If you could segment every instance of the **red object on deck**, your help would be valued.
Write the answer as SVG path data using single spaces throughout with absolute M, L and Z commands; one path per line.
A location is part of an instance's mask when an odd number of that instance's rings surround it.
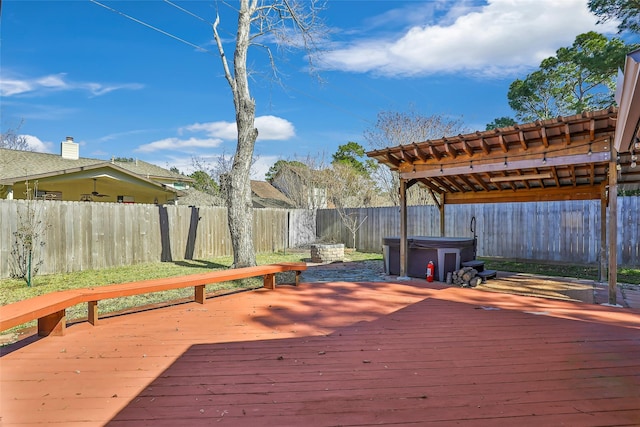
M 434 265 L 432 261 L 429 261 L 426 271 L 426 278 L 428 282 L 433 282 L 434 278 Z

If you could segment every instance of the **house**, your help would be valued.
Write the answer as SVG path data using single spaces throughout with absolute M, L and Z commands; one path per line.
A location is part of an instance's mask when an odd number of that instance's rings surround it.
M 192 179 L 140 160 L 122 161 L 108 161 L 79 157 L 79 144 L 74 142 L 71 136 L 61 143 L 60 155 L 4 149 L 0 149 L 0 199 L 23 199 L 27 197 L 27 192 L 36 191 L 35 197 L 50 200 L 116 202 L 127 203 L 154 203 L 163 204 L 174 203 L 192 183 Z
M 285 195 L 269 183 L 264 181 L 253 181 L 252 179 L 251 183 L 252 199 L 254 208 L 274 208 L 291 209 L 295 208 L 294 203 Z
M 274 177 L 271 183 L 274 187 L 285 195 L 297 208 L 316 209 L 324 209 L 329 207 L 327 189 L 323 187 L 326 179 L 322 171 L 316 171 L 306 167 L 288 167 L 279 170 Z

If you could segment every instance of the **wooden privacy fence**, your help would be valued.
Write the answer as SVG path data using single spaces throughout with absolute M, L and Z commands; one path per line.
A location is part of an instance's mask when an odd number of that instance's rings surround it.
M 15 245 L 15 232 L 25 221 L 29 206 L 36 222 L 41 221 L 47 225 L 42 234 L 43 247 L 36 245 L 35 252 L 41 251 L 43 261 L 39 274 L 76 271 L 159 261 L 179 261 L 187 259 L 206 259 L 233 254 L 228 229 L 226 208 L 208 207 L 160 206 L 145 204 L 128 204 L 46 201 L 0 200 L 0 278 L 10 277 L 11 250 Z M 254 217 L 254 243 L 257 252 L 276 252 L 315 241 L 315 220 L 315 212 L 306 210 L 256 209 Z
M 232 254 L 225 208 L 48 201 L 0 200 L 0 278 L 9 278 L 15 234 L 28 203 L 34 203 L 36 215 L 48 225 L 43 234 L 41 274 L 76 271 L 159 261 L 179 261 L 187 259 L 205 259 Z M 465 205 L 450 205 L 446 207 L 446 235 L 453 237 L 471 237 L 470 220 L 475 215 L 479 256 L 558 261 L 585 264 L 598 262 L 600 250 L 600 201 L 555 202 Z M 256 209 L 254 220 L 254 244 L 258 252 L 272 252 L 305 245 L 318 240 L 352 244 L 352 237 L 335 210 L 300 210 Z M 400 235 L 399 207 L 351 209 L 361 219 L 366 219 L 356 234 L 356 245 L 359 250 L 381 253 L 383 237 Z M 618 202 L 618 260 L 621 265 L 640 266 L 640 197 L 619 197 Z M 414 206 L 408 208 L 408 234 L 439 236 L 439 212 L 435 206 Z
M 478 237 L 478 256 L 501 257 L 513 259 L 545 260 L 586 264 L 599 262 L 600 246 L 600 201 L 584 201 L 458 205 L 447 205 L 445 213 L 446 219 L 445 235 L 451 237 L 468 237 L 473 235 L 470 229 L 471 217 L 476 216 L 476 233 Z M 356 247 L 361 251 L 380 252 L 383 238 L 400 235 L 400 216 L 398 207 L 352 209 L 348 212 L 358 215 L 359 220 L 366 219 L 356 234 Z M 618 261 L 620 265 L 640 266 L 640 197 L 618 197 Z M 408 210 L 408 235 L 440 236 L 439 210 L 434 206 L 410 206 Z M 317 233 L 321 240 L 339 242 L 352 246 L 351 232 L 344 226 L 336 210 L 318 210 L 317 215 Z

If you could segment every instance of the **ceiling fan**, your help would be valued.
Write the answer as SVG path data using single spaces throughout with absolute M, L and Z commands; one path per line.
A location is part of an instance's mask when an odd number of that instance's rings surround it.
M 97 178 L 93 178 L 94 183 L 93 190 L 91 194 L 92 196 L 97 197 L 109 197 L 109 195 L 99 193 L 96 188 Z

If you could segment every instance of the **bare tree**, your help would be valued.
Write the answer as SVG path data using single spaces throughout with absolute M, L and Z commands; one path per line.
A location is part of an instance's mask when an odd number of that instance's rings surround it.
M 239 0 L 237 29 L 232 67 L 230 67 L 219 31 L 220 18 L 218 14 L 213 25 L 213 33 L 220 55 L 225 77 L 231 89 L 235 108 L 238 139 L 232 167 L 227 179 L 228 199 L 228 221 L 234 255 L 234 267 L 252 266 L 256 264 L 253 237 L 252 219 L 253 215 L 250 185 L 250 167 L 258 132 L 255 126 L 255 101 L 251 96 L 248 81 L 247 63 L 249 46 L 265 47 L 275 73 L 275 60 L 267 45 L 258 42 L 269 35 L 280 46 L 286 48 L 303 48 L 310 52 L 314 50 L 317 31 L 319 29 L 318 14 L 321 8 L 317 1 L 289 0 Z
M 369 207 L 376 204 L 377 190 L 370 177 L 358 171 L 348 164 L 340 163 L 333 163 L 331 169 L 325 170 L 326 182 L 331 183 L 328 186 L 330 199 L 339 215 L 346 228 L 350 231 L 354 249 L 356 249 L 356 236 L 357 232 L 367 219 L 367 217 L 361 218 L 357 208 Z
M 388 111 L 379 113 L 375 127 L 364 131 L 364 138 L 372 149 L 377 149 L 441 138 L 445 136 L 457 135 L 468 131 L 460 119 L 450 119 L 442 115 L 423 116 L 412 107 L 408 112 L 396 112 Z M 399 178 L 397 173 L 391 171 L 385 167 L 379 167 L 375 173 L 375 178 L 382 191 L 389 197 L 393 205 L 399 205 Z M 413 186 L 408 190 L 407 197 L 409 204 L 427 204 L 432 202 L 432 197 L 427 190 L 419 186 Z
M 20 202 L 17 206 L 17 226 L 14 234 L 14 241 L 11 251 L 11 255 L 10 268 L 12 277 L 25 280 L 28 286 L 31 286 L 33 277 L 37 274 L 44 261 L 43 247 L 45 246 L 45 242 L 44 238 L 47 230 L 50 226 L 46 217 L 46 210 L 43 202 L 35 199 L 38 193 L 36 181 L 32 189 L 26 180 L 25 200 Z
M 24 135 L 20 135 L 19 131 L 23 124 L 22 120 L 17 126 L 11 128 L 11 127 L 4 131 L 0 135 L 0 148 L 4 148 L 8 149 L 28 151 L 30 148 L 27 139 Z

